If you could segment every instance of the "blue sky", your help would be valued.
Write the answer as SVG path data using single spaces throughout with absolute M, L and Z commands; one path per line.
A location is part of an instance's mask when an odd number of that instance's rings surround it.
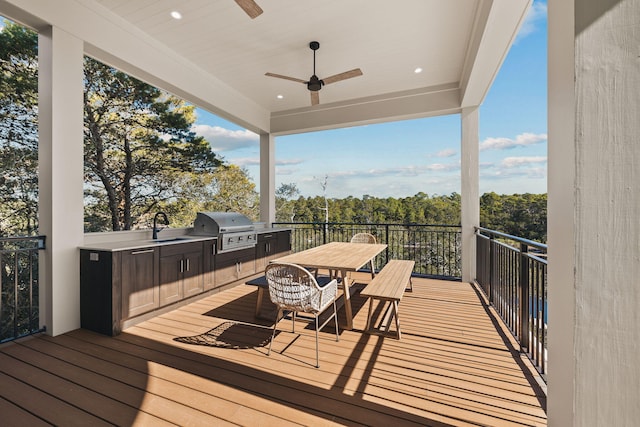
M 432 196 L 460 192 L 460 119 L 458 115 L 447 116 L 276 137 L 276 188 L 283 183 L 295 183 L 303 196 L 321 195 L 323 178 L 328 175 L 326 195 L 331 198 L 360 197 L 367 195 L 378 197 L 409 197 L 421 191 Z M 492 87 L 480 109 L 480 194 L 492 191 L 501 194 L 530 193 L 546 193 L 547 156 L 546 29 L 546 1 L 534 1 L 532 8 Z M 226 161 L 246 168 L 255 183 L 259 184 L 259 147 L 257 135 L 202 110 L 198 110 L 198 119 L 195 130 L 209 140 L 215 152 L 224 157 Z
M 409 197 L 421 192 L 431 195 L 460 193 L 460 115 L 445 116 L 276 137 L 276 188 L 283 184 L 295 183 L 303 196 L 321 195 L 323 178 L 328 175 L 326 194 L 329 198 L 360 197 L 367 195 L 378 197 Z M 546 193 L 547 156 L 546 27 L 546 1 L 534 0 L 533 6 L 492 87 L 480 109 L 480 194 L 493 191 L 500 194 Z M 198 108 L 194 130 L 209 141 L 214 151 L 228 162 L 245 168 L 255 183 L 259 186 L 259 140 L 258 135 Z

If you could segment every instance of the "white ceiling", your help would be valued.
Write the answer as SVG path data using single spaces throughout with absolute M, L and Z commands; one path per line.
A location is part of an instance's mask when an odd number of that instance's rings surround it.
M 212 112 L 258 132 L 287 133 L 456 112 L 462 107 L 479 105 L 484 98 L 533 0 L 255 0 L 265 12 L 253 20 L 232 0 L 58 0 L 54 2 L 37 0 L 0 0 L 0 15 L 5 10 L 35 27 L 58 27 L 84 41 L 87 53 L 172 92 Z M 320 105 L 311 107 L 309 90 L 302 83 L 265 76 L 269 72 L 307 80 L 313 74 L 313 53 L 309 47 L 311 40 L 321 43 L 316 55 L 316 75 L 323 78 L 359 67 L 364 75 L 323 86 L 319 93 Z M 176 9 L 182 14 L 182 20 L 175 20 L 169 14 Z M 423 73 L 413 73 L 418 66 Z
M 356 68 L 363 70 L 363 76 L 325 86 L 320 92 L 320 102 L 324 104 L 361 97 L 409 90 L 460 81 L 469 47 L 478 0 L 326 0 L 318 1 L 296 0 L 256 0 L 265 12 L 253 20 L 232 0 L 97 0 L 105 7 L 200 66 L 271 112 L 310 106 L 310 95 L 304 84 L 265 76 L 266 71 L 307 80 L 313 73 L 313 54 L 308 42 L 320 41 L 320 48 L 316 53 L 316 74 L 321 78 Z M 170 17 L 171 10 L 179 10 L 184 18 L 178 21 Z M 413 72 L 416 67 L 422 67 L 424 71 L 418 75 Z M 280 100 L 276 98 L 279 93 L 285 97 Z

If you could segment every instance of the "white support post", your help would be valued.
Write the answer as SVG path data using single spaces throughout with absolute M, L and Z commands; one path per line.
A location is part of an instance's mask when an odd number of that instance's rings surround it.
M 640 418 L 640 365 L 638 361 L 640 287 L 637 282 L 640 275 L 640 175 L 639 171 L 640 155 L 639 87 L 640 5 L 639 0 L 549 0 L 548 150 L 549 154 L 548 190 L 548 403 L 548 427 L 635 426 Z
M 39 32 L 39 176 L 39 233 L 46 236 L 46 250 L 40 253 L 40 325 L 46 326 L 48 334 L 55 336 L 80 327 L 80 304 L 79 247 L 83 242 L 83 60 L 83 42 L 66 32 L 54 27 Z
M 260 134 L 260 220 L 264 222 L 269 226 L 275 221 L 275 215 L 276 211 L 275 206 L 275 137 L 271 134 Z
M 473 281 L 476 277 L 476 248 L 475 227 L 479 226 L 479 107 L 463 108 L 461 114 L 461 203 L 462 249 L 462 281 L 468 283 Z

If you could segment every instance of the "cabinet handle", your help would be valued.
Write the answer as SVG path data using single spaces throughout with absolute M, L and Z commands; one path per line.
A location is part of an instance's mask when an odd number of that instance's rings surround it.
M 132 250 L 131 255 L 135 255 L 139 254 L 150 253 L 154 252 L 154 249 L 144 249 L 146 250 L 141 250 L 133 251 Z
M 270 234 L 266 235 L 263 235 L 263 238 L 268 239 L 268 238 L 272 238 L 272 235 Z
M 184 260 L 181 259 L 180 262 L 180 271 L 181 273 L 184 272 Z
M 187 272 L 190 271 L 190 261 L 188 257 L 186 260 L 186 270 Z

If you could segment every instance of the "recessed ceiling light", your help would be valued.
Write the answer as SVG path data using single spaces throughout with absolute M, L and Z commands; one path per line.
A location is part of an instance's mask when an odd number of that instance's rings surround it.
M 282 99 L 285 97 L 282 95 L 277 95 L 277 99 Z
M 423 70 L 422 68 L 418 67 L 413 71 L 417 74 L 422 72 Z
M 182 17 L 181 13 L 177 11 L 172 11 L 170 14 L 172 18 L 176 19 L 177 20 L 181 19 Z

